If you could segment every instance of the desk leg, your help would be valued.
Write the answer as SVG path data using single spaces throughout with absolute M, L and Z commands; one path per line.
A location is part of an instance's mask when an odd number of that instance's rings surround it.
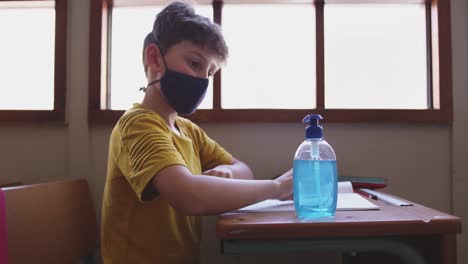
M 444 235 L 442 238 L 442 246 L 441 244 L 442 250 L 442 260 L 444 264 L 456 264 L 457 262 L 457 251 L 456 240 L 456 236 L 455 234 L 452 234 L 448 235 Z
M 410 245 L 403 241 L 379 238 L 370 238 L 366 239 L 324 239 L 302 240 L 224 240 L 222 246 L 223 253 L 234 254 L 254 253 L 289 252 L 338 252 L 342 253 L 357 252 L 381 252 L 386 253 L 400 257 L 405 263 L 412 264 L 425 264 L 424 259 L 418 251 Z

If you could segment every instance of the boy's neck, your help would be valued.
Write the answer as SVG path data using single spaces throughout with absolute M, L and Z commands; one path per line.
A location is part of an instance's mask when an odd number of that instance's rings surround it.
M 161 118 L 163 118 L 171 130 L 177 130 L 175 126 L 175 121 L 177 117 L 177 114 L 167 102 L 165 98 L 162 95 L 159 88 L 155 87 L 149 87 L 145 93 L 142 103 L 142 105 L 160 115 Z

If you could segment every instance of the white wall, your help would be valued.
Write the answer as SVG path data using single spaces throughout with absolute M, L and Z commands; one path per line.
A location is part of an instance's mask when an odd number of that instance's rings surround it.
M 332 144 L 337 153 L 340 174 L 388 177 L 390 185 L 388 191 L 433 208 L 463 217 L 465 226 L 468 220 L 467 196 L 468 190 L 468 108 L 467 104 L 468 64 L 468 3 L 464 0 L 452 0 L 452 22 L 454 86 L 454 126 L 441 125 L 367 124 L 325 124 L 326 139 Z M 34 183 L 69 178 L 86 177 L 91 184 L 97 212 L 100 208 L 106 168 L 108 139 L 112 126 L 105 125 L 89 127 L 87 121 L 89 16 L 89 0 L 69 0 L 69 7 L 67 83 L 68 95 L 68 126 L 52 125 L 2 125 L 0 131 L 0 181 L 20 180 L 26 183 Z M 291 167 L 293 155 L 303 136 L 303 127 L 299 124 L 200 124 L 204 129 L 237 157 L 250 165 L 259 179 L 277 175 Z M 214 217 L 208 217 L 205 222 L 203 253 L 204 263 L 252 263 L 259 260 L 263 262 L 281 263 L 302 259 L 304 255 L 275 256 L 227 257 L 219 255 L 218 241 L 214 237 Z M 459 263 L 468 263 L 468 253 L 461 250 L 468 248 L 468 235 L 461 235 L 459 239 Z M 334 256 L 328 258 L 332 263 Z

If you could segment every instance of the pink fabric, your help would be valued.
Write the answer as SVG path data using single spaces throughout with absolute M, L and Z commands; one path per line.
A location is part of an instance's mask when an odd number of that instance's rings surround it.
M 8 263 L 7 240 L 7 232 L 6 213 L 6 209 L 5 196 L 4 192 L 0 187 L 0 264 L 6 264 Z

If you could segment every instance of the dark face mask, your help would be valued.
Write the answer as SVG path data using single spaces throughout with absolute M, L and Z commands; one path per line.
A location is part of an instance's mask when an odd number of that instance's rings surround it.
M 206 94 L 209 81 L 207 78 L 200 78 L 167 69 L 164 75 L 160 80 L 161 86 L 161 90 L 169 103 L 175 110 L 177 113 L 185 115 L 192 114 L 198 107 L 200 105 Z
M 153 84 L 159 81 L 161 86 L 161 90 L 168 102 L 178 114 L 187 115 L 191 114 L 196 111 L 197 108 L 205 97 L 207 90 L 209 80 L 206 78 L 200 78 L 174 71 L 168 69 L 167 64 L 164 62 L 166 66 L 166 71 L 161 79 L 153 81 L 148 84 L 148 87 Z

